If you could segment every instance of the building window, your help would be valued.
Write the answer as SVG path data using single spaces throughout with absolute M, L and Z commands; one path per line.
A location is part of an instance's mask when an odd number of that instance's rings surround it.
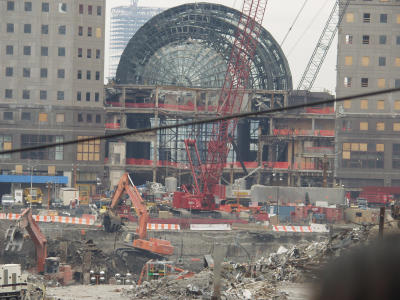
M 6 55 L 13 55 L 13 46 L 11 45 L 7 45 L 6 48 Z
M 363 56 L 361 59 L 361 62 L 362 66 L 369 66 L 370 60 L 371 59 L 367 56 Z
M 100 27 L 97 27 L 96 30 L 96 38 L 101 38 L 102 36 L 102 31 Z
M 378 79 L 378 87 L 381 88 L 385 88 L 386 86 L 386 80 L 382 78 L 380 79 Z
M 393 157 L 392 162 L 392 168 L 395 169 L 400 169 L 400 144 L 393 144 L 393 148 L 392 157 Z M 398 124 L 400 124 L 399 122 Z
M 96 117 L 96 123 L 101 123 L 101 115 L 97 114 Z
M 345 44 L 349 45 L 352 44 L 353 40 L 353 36 L 349 34 L 346 34 L 345 37 Z
M 82 97 L 82 95 L 80 91 L 78 91 L 77 94 L 77 101 L 81 101 Z
M 370 42 L 370 36 L 368 35 L 363 35 L 362 38 L 362 44 L 369 44 Z
M 395 88 L 400 88 L 400 79 L 395 79 Z
M 24 46 L 23 49 L 23 54 L 27 56 L 31 55 L 31 46 Z
M 92 5 L 88 5 L 88 15 L 92 15 Z
M 23 77 L 26 78 L 30 78 L 30 74 L 31 72 L 30 68 L 23 68 Z
M 10 23 L 7 23 L 6 30 L 8 33 L 13 33 L 14 31 L 14 24 Z
M 7 10 L 10 11 L 14 11 L 15 7 L 14 1 L 7 1 Z
M 49 29 L 48 25 L 41 25 L 41 34 L 48 34 L 48 27 Z
M 12 99 L 13 97 L 13 90 L 11 89 L 5 89 L 5 98 L 8 99 Z
M 57 100 L 64 100 L 64 91 L 57 91 Z
M 346 109 L 350 109 L 351 107 L 351 100 L 344 100 L 343 105 L 344 108 Z
M 386 57 L 379 57 L 378 62 L 379 66 L 386 66 Z
M 88 80 L 92 79 L 91 78 L 91 71 L 87 71 L 86 78 Z
M 388 15 L 386 14 L 380 14 L 380 23 L 387 23 L 388 17 Z
M 77 160 L 80 161 L 99 161 L 100 159 L 100 141 L 101 140 L 97 139 L 96 140 L 92 140 L 84 142 L 78 143 L 77 146 Z M 88 136 L 78 136 L 78 139 L 91 138 Z
M 91 49 L 87 49 L 87 58 L 91 58 L 92 57 L 92 53 Z
M 27 121 L 31 120 L 31 113 L 29 112 L 22 112 L 21 116 L 21 120 L 23 120 Z
M 400 24 L 400 14 L 397 14 L 396 19 L 396 23 L 399 24 Z M 400 2 L 397 0 L 396 0 L 396 2 Z
M 384 144 L 376 144 L 376 151 L 379 152 L 384 152 Z
M 349 66 L 353 64 L 353 59 L 352 61 L 353 57 L 351 56 L 345 56 L 345 65 Z
M 385 123 L 383 122 L 377 122 L 376 125 L 376 130 L 379 131 L 384 131 L 385 129 Z
M 99 94 L 97 91 L 95 94 L 95 102 L 99 102 Z
M 361 78 L 361 87 L 368 87 L 368 78 Z
M 40 100 L 47 100 L 47 91 L 45 90 L 40 90 Z
M 77 79 L 82 79 L 82 72 L 83 71 L 79 70 L 77 72 Z
M 48 69 L 46 68 L 41 68 L 40 71 L 40 77 L 43 78 L 47 78 L 48 74 Z
M 366 99 L 364 99 L 360 101 L 360 108 L 364 110 L 367 110 L 368 108 L 368 100 Z
M 88 32 L 88 37 L 91 37 L 92 35 L 92 27 L 88 27 L 88 31 L 87 34 Z
M 100 80 L 100 71 L 96 71 L 95 75 L 95 79 L 98 80 Z
M 82 48 L 78 48 L 78 57 L 81 58 L 82 58 L 82 51 L 83 53 Z
M 370 23 L 371 17 L 370 13 L 364 13 L 363 16 L 363 23 Z
M 347 87 L 351 87 L 352 82 L 352 78 L 350 77 L 344 77 L 344 86 Z
M 387 36 L 385 35 L 380 35 L 379 38 L 379 44 L 383 45 L 387 43 Z
M 66 33 L 66 25 L 60 25 L 58 28 L 58 33 L 61 35 L 65 35 Z
M 31 32 L 31 24 L 24 24 L 24 33 L 26 34 L 30 34 Z
M 11 150 L 12 148 L 12 139 L 10 135 L 0 135 L 0 151 Z M 4 154 L 0 156 L 2 158 L 11 158 L 11 154 Z
M 7 111 L 3 113 L 3 119 L 6 120 L 13 120 L 13 112 L 11 112 Z
M 48 114 L 46 113 L 39 113 L 38 117 L 38 121 L 41 122 L 48 122 Z
M 41 49 L 41 56 L 48 56 L 48 47 L 44 46 L 42 46 Z
M 59 145 L 55 147 L 55 160 L 63 160 L 63 145 Z M 62 143 L 64 140 L 63 136 L 56 136 L 55 138 L 55 142 L 58 143 Z M 64 116 L 63 114 L 60 115 Z
M 400 131 L 400 123 L 393 123 L 393 131 Z
M 90 101 L 90 92 L 86 92 L 86 101 Z
M 47 2 L 43 2 L 42 5 L 42 12 L 49 12 L 49 3 Z
M 90 123 L 92 122 L 92 115 L 91 114 L 87 114 L 87 122 Z
M 64 79 L 65 77 L 65 69 L 58 69 L 57 73 L 57 77 L 61 79 Z
M 63 57 L 65 56 L 66 50 L 65 52 L 65 47 L 58 47 L 58 56 Z
M 5 72 L 5 76 L 10 77 L 14 76 L 13 75 L 13 67 L 6 67 Z
M 24 5 L 24 10 L 27 11 L 32 11 L 32 2 L 25 2 Z
M 97 6 L 97 16 L 101 16 L 102 14 L 102 7 L 101 6 Z
M 400 36 L 396 36 L 396 45 L 400 45 Z
M 395 65 L 396 67 L 400 67 L 400 58 L 395 58 Z
M 56 123 L 64 123 L 65 119 L 65 117 L 64 113 L 57 113 L 56 116 Z
M 24 90 L 23 89 L 22 98 L 27 100 L 30 99 L 30 91 L 28 90 Z
M 100 49 L 96 49 L 96 59 L 100 59 L 101 58 L 101 54 Z
M 34 135 L 22 134 L 21 137 L 21 147 L 25 148 L 26 147 L 32 147 L 44 144 L 53 143 L 56 141 L 55 136 L 47 135 Z M 54 153 L 55 151 L 49 148 L 34 150 L 33 151 L 21 152 L 21 159 L 26 159 L 47 160 L 54 160 Z M 46 113 L 39 113 L 39 122 L 48 122 L 48 117 Z
M 80 26 L 78 28 L 78 34 L 79 36 L 83 36 L 83 28 L 84 27 Z
M 67 4 L 65 3 L 60 3 L 59 6 L 59 12 L 62 13 L 66 13 L 67 11 Z
M 84 5 L 83 4 L 79 4 L 79 14 L 83 14 L 84 12 Z
M 83 122 L 83 114 L 82 113 L 78 113 L 78 122 Z
M 377 103 L 377 110 L 384 110 L 385 106 L 385 101 L 383 100 L 378 100 Z
M 360 129 L 361 131 L 365 131 L 368 130 L 368 122 L 360 122 Z
M 354 22 L 354 14 L 352 13 L 346 13 L 346 21 L 347 23 L 351 23 Z

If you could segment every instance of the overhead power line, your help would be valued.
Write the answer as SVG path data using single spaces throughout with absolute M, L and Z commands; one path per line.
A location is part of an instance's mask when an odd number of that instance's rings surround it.
M 286 39 L 293 28 L 299 17 L 304 8 L 308 1 L 309 0 L 305 0 L 302 6 L 296 16 L 291 26 L 290 26 L 288 31 L 285 36 L 280 45 L 282 47 Z
M 104 140 L 126 136 L 157 131 L 162 130 L 204 124 L 239 118 L 243 118 L 269 114 L 293 110 L 308 107 L 329 104 L 336 102 L 341 102 L 345 100 L 349 100 L 374 96 L 391 93 L 400 92 L 400 88 L 390 88 L 392 89 L 387 89 L 365 93 L 352 95 L 338 98 L 318 101 L 311 103 L 302 104 L 285 107 L 250 112 L 238 113 L 226 116 L 210 118 L 176 124 L 153 127 L 148 128 L 131 130 L 107 135 L 100 136 L 55 143 L 46 144 L 35 146 L 2 151 L 0 151 L 0 155 L 21 152 L 26 152 L 55 147 L 60 146 L 64 146 L 97 140 Z

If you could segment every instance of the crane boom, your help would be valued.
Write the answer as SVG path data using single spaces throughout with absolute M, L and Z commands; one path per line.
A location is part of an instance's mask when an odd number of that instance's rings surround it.
M 309 91 L 312 87 L 320 70 L 341 22 L 347 8 L 349 4 L 350 0 L 336 0 L 335 4 L 330 14 L 316 46 L 310 59 L 304 72 L 298 85 L 297 90 L 305 90 Z

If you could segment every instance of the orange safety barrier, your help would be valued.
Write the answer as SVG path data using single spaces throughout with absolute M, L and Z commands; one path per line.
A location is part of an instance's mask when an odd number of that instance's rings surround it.
M 334 107 L 315 108 L 311 107 L 308 107 L 306 108 L 305 109 L 306 113 L 319 114 L 333 114 L 334 112 Z
M 120 128 L 120 124 L 118 123 L 105 123 L 105 128 L 112 129 L 118 129 Z

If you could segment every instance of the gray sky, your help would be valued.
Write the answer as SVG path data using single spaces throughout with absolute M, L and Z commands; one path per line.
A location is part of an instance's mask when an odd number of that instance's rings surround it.
M 294 88 L 296 88 L 302 74 L 308 62 L 328 17 L 336 0 L 308 0 L 306 5 L 299 18 L 289 34 L 282 48 L 289 62 L 290 68 L 293 76 Z M 269 0 L 264 18 L 263 26 L 272 34 L 280 45 L 305 0 Z M 320 91 L 326 89 L 335 94 L 336 76 L 336 61 L 337 37 L 331 47 L 314 85 L 313 90 Z M 161 0 L 139 0 L 139 6 L 163 7 L 168 8 L 186 3 L 199 2 L 209 2 L 221 4 L 241 10 L 242 0 L 220 0 L 196 1 L 174 0 L 163 1 Z M 105 69 L 108 70 L 108 49 L 109 23 L 110 9 L 116 6 L 127 5 L 132 1 L 128 0 L 107 0 L 106 45 L 106 54 Z

